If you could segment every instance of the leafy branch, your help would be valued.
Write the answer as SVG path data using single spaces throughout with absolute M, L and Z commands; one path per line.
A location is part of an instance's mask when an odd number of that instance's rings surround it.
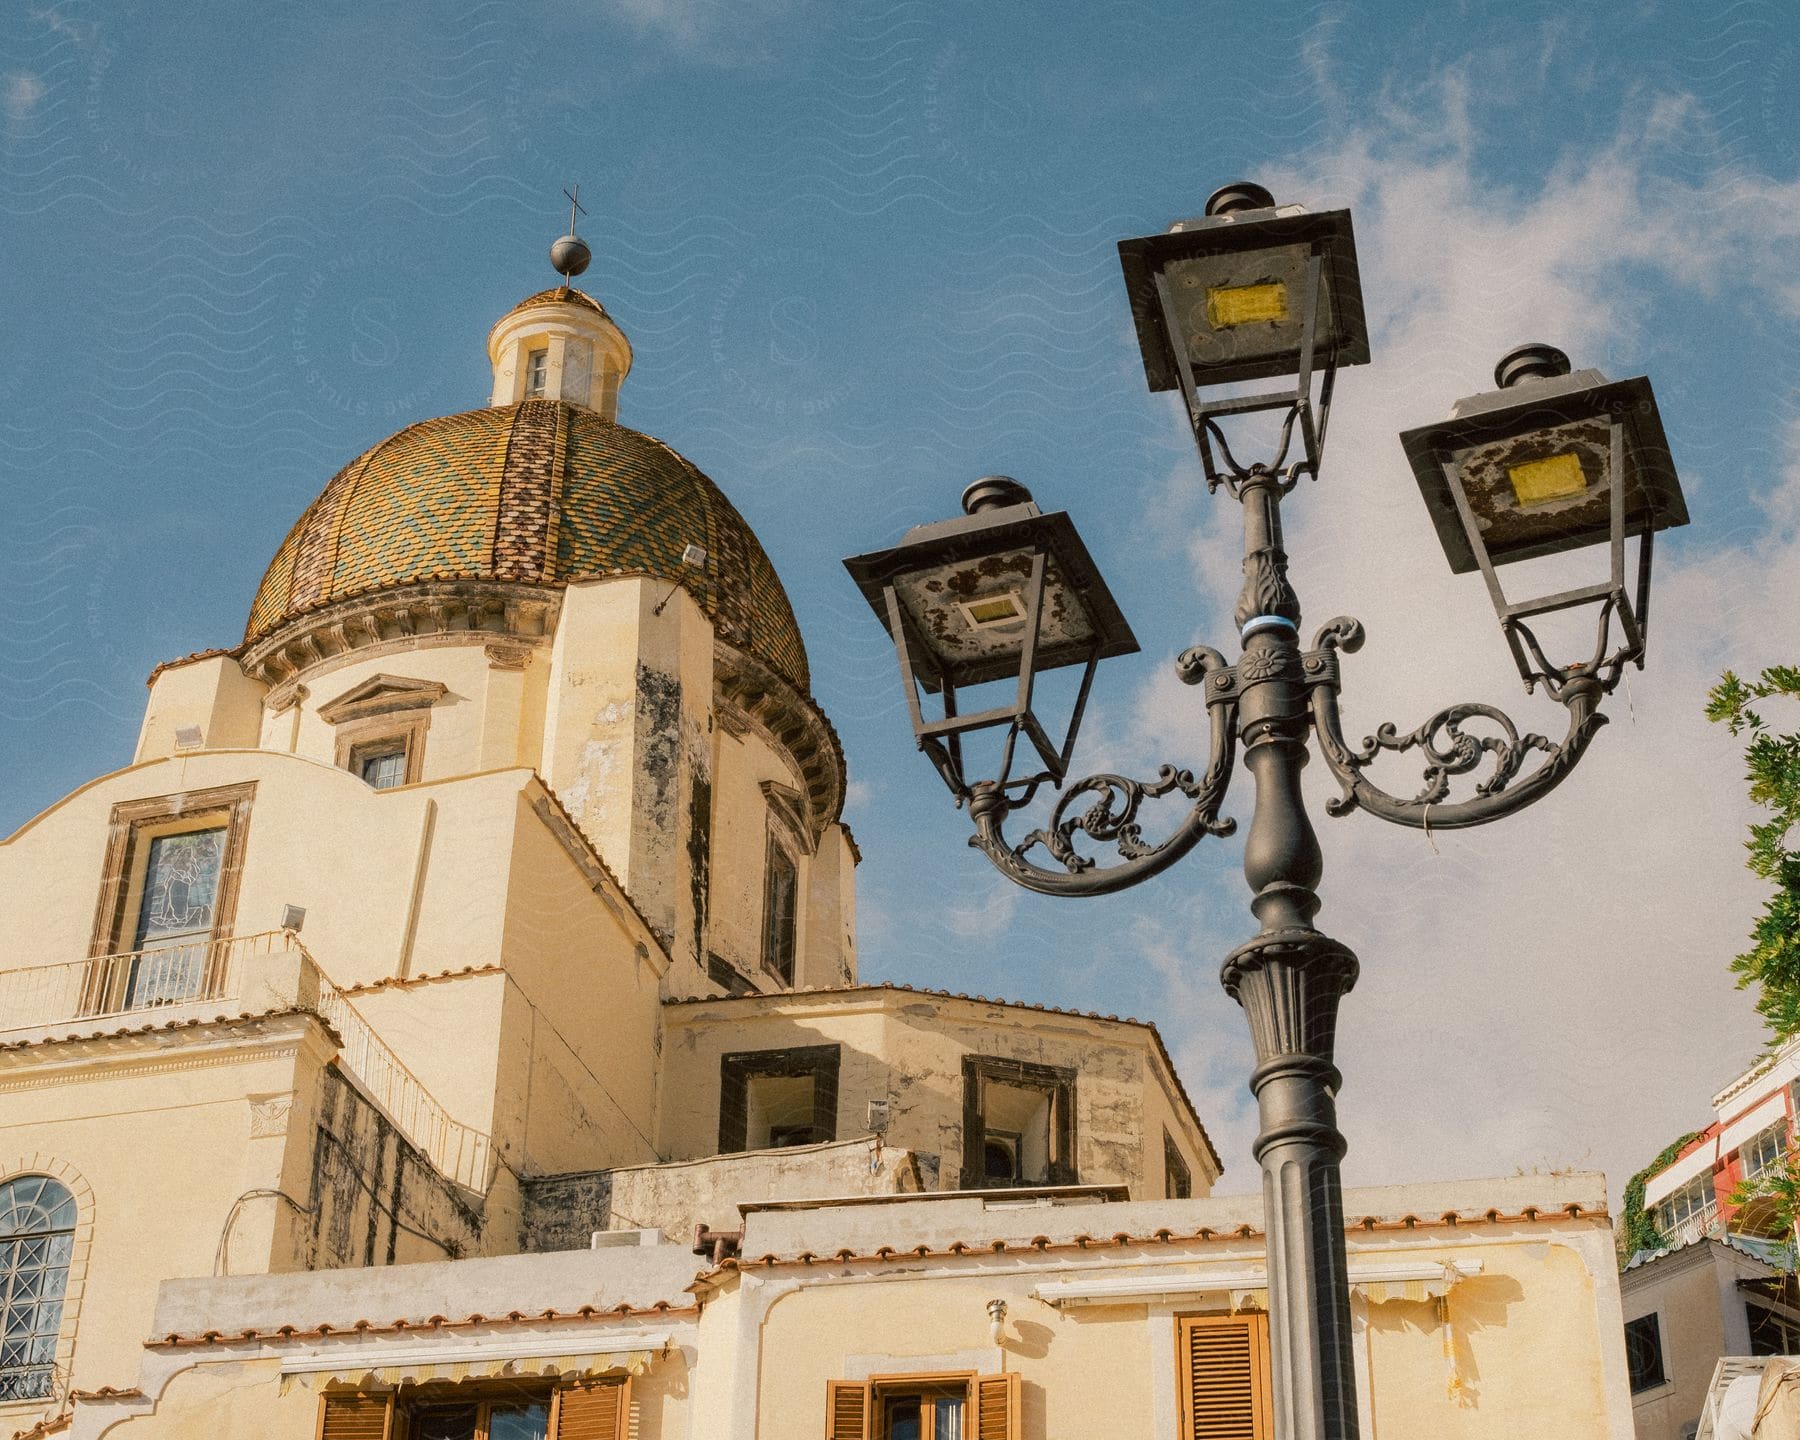
M 1767 811 L 1768 819 L 1750 826 L 1747 867 L 1775 888 L 1752 929 L 1750 947 L 1731 962 L 1740 987 L 1760 986 L 1757 1008 L 1778 1044 L 1800 1033 L 1800 852 L 1791 847 L 1800 838 L 1800 733 L 1776 731 L 1768 725 L 1759 702 L 1780 697 L 1800 700 L 1800 667 L 1775 665 L 1748 684 L 1729 670 L 1709 693 L 1706 713 L 1709 720 L 1726 724 L 1733 737 L 1749 737 L 1744 751 L 1750 800 Z

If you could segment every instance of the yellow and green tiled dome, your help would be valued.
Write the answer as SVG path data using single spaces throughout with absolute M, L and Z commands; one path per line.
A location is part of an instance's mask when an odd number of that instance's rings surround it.
M 559 401 L 528 400 L 416 423 L 372 448 L 338 472 L 283 540 L 262 581 L 251 610 L 245 641 L 252 645 L 293 618 L 341 599 L 428 580 L 475 579 L 541 585 L 624 575 L 649 575 L 687 586 L 726 642 L 757 656 L 805 693 L 809 667 L 792 608 L 769 559 L 751 529 L 715 484 L 683 457 L 653 438 L 610 421 L 584 407 Z M 681 562 L 689 543 L 707 552 L 703 576 Z

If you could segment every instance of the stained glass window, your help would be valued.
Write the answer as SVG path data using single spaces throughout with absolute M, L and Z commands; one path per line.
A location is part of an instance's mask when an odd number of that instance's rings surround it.
M 148 952 L 133 960 L 124 1003 L 127 1009 L 175 1002 L 197 995 L 205 974 L 207 943 L 211 936 L 227 830 L 223 827 L 150 837 L 133 951 Z
M 227 828 L 222 827 L 150 838 L 135 950 L 165 941 L 206 933 L 211 930 Z
M 23 1176 L 0 1185 L 0 1402 L 43 1398 L 52 1394 L 54 1359 L 73 1244 L 76 1207 L 71 1193 L 56 1181 L 44 1176 Z

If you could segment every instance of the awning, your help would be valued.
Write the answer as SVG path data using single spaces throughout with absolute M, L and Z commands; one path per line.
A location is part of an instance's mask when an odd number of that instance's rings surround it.
M 348 1346 L 318 1349 L 282 1358 L 281 1386 L 284 1392 L 295 1383 L 314 1388 L 334 1383 L 390 1387 L 404 1384 L 479 1379 L 539 1377 L 585 1377 L 622 1372 L 639 1376 L 671 1346 L 671 1336 L 660 1334 L 589 1340 L 562 1349 L 543 1337 L 525 1344 L 518 1341 L 486 1346 L 464 1342 L 454 1345 L 382 1345 L 363 1342 Z
M 1785 1093 L 1777 1092 L 1723 1129 L 1719 1141 L 1719 1154 L 1727 1155 L 1741 1147 L 1744 1143 L 1787 1118 Z
M 1054 1306 L 1119 1305 L 1177 1302 L 1190 1297 L 1228 1295 L 1232 1308 L 1267 1308 L 1267 1270 L 1262 1265 L 1251 1268 L 1159 1276 L 1134 1275 L 1046 1282 L 1034 1287 L 1034 1296 Z M 1482 1262 L 1472 1257 L 1445 1262 L 1433 1260 L 1400 1260 L 1351 1264 L 1349 1270 L 1350 1289 L 1370 1304 L 1441 1297 L 1462 1280 L 1482 1273 Z
M 1692 1180 L 1710 1174 L 1718 1156 L 1718 1140 L 1716 1136 L 1707 1136 L 1693 1151 L 1674 1162 L 1662 1171 L 1647 1179 L 1644 1192 L 1644 1204 L 1646 1208 L 1656 1205 Z

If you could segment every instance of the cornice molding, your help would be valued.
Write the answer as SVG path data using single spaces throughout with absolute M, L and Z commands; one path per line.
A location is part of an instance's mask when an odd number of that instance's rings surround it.
M 347 657 L 362 659 L 444 645 L 513 640 L 534 648 L 553 635 L 561 604 L 561 587 L 481 580 L 444 580 L 422 582 L 336 600 L 291 620 L 244 651 L 241 662 L 246 675 L 271 686 L 286 686 L 298 679 L 334 668 Z
M 829 721 L 815 704 L 765 662 L 718 639 L 714 643 L 715 709 L 718 721 L 730 733 L 755 733 L 775 750 L 792 758 L 804 785 L 805 806 L 804 829 L 815 846 L 842 811 L 846 782 L 845 762 L 839 740 Z

